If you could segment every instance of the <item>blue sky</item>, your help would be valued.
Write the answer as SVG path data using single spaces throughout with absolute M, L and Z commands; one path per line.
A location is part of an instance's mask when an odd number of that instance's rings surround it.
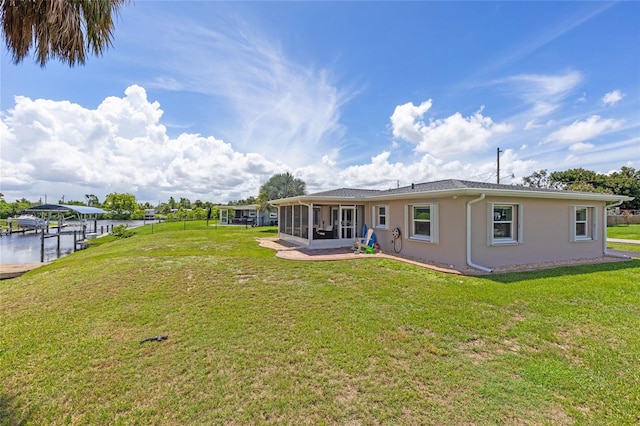
M 113 47 L 100 58 L 91 57 L 85 66 L 73 68 L 52 61 L 43 70 L 29 58 L 15 66 L 3 45 L 1 57 L 0 190 L 8 199 L 84 200 L 84 194 L 95 194 L 102 200 L 109 192 L 131 192 L 141 201 L 166 201 L 170 196 L 221 202 L 257 196 L 259 187 L 274 174 L 289 171 L 306 182 L 310 192 L 340 187 L 385 188 L 447 178 L 496 182 L 496 148 L 501 148 L 501 183 L 520 184 L 521 178 L 541 169 L 558 170 L 581 167 L 606 174 L 623 166 L 640 168 L 640 2 L 155 2 L 138 1 L 122 8 L 116 26 Z

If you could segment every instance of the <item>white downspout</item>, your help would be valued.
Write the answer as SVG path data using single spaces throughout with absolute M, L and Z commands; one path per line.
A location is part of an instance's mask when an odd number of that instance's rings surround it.
M 630 257 L 625 255 L 618 254 L 609 252 L 607 249 L 607 230 L 608 216 L 607 211 L 609 208 L 616 207 L 620 205 L 625 201 L 620 200 L 610 205 L 605 204 L 603 216 L 603 252 L 605 256 L 609 256 L 613 257 L 626 259 L 630 259 Z
M 468 201 L 466 205 L 466 261 L 467 265 L 473 268 L 481 270 L 487 272 L 491 273 L 492 269 L 484 266 L 478 265 L 472 262 L 471 249 L 471 205 L 484 199 L 485 197 L 485 193 L 482 193 L 478 198 Z

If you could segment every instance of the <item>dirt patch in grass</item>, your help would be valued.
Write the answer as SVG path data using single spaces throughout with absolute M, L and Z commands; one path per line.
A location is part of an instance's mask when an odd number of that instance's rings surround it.
M 474 364 L 477 364 L 488 360 L 492 358 L 494 354 L 487 346 L 483 339 L 476 339 L 465 342 L 458 345 L 458 350 L 470 358 Z

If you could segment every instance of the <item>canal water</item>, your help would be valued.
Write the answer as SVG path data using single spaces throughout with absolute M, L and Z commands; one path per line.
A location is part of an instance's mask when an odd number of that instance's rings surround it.
M 0 264 L 37 263 L 41 261 L 41 237 L 40 233 L 37 234 L 33 231 L 28 231 L 24 233 L 14 233 L 10 235 L 3 234 L 0 238 Z M 74 251 L 74 240 L 73 231 L 76 229 L 79 239 L 82 231 L 82 223 L 74 221 L 68 221 L 60 236 L 60 250 L 58 251 L 58 245 L 57 238 L 45 238 L 44 245 L 44 261 L 48 262 L 69 254 Z M 102 229 L 105 233 L 113 226 L 126 225 L 130 228 L 152 223 L 151 221 L 121 221 L 99 220 L 95 223 L 92 219 L 86 223 L 87 228 L 86 233 L 94 232 L 94 225 L 96 225 L 96 231 L 99 235 Z M 57 228 L 51 228 L 49 234 L 44 235 L 57 235 Z

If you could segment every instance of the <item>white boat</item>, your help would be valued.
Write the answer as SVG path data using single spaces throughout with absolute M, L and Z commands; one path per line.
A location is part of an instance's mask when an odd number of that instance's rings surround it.
M 15 219 L 18 225 L 22 228 L 33 229 L 37 229 L 45 227 L 45 220 L 37 217 L 33 215 L 20 215 Z

